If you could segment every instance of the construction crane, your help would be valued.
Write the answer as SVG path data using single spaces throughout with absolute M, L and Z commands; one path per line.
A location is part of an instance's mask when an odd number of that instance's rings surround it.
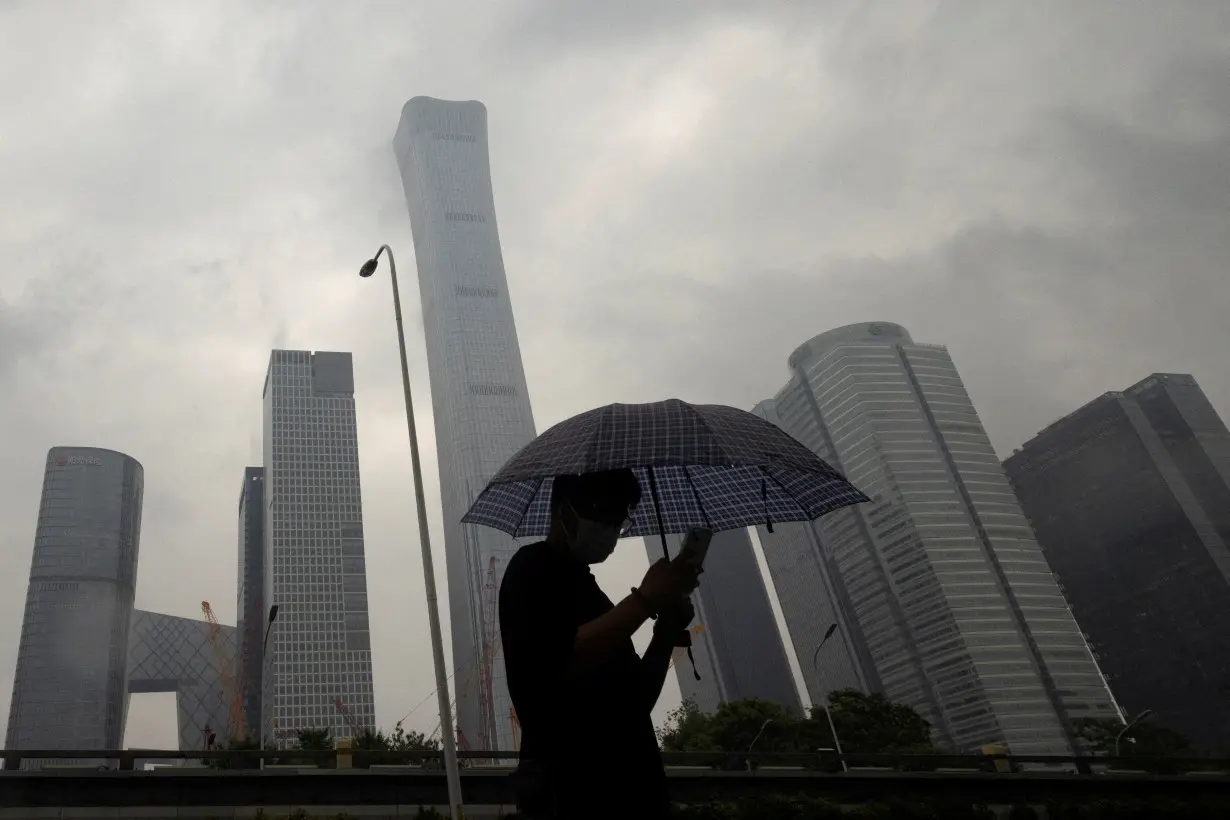
M 520 745 L 520 725 L 515 708 L 510 708 L 509 712 L 510 724 L 512 733 L 513 751 L 519 751 Z
M 232 655 L 227 649 L 221 634 L 221 628 L 208 601 L 202 601 L 201 608 L 205 616 L 208 626 L 207 638 L 215 654 L 222 688 L 221 696 L 228 709 L 229 718 L 226 736 L 231 739 L 244 737 L 245 732 L 244 717 L 240 693 L 236 686 Z
M 493 554 L 489 560 L 484 587 L 483 610 L 483 644 L 480 663 L 480 709 L 482 724 L 480 739 L 485 749 L 493 749 L 498 744 L 495 735 L 495 709 L 493 685 L 493 668 L 496 654 L 498 650 L 498 636 L 497 613 L 498 608 L 497 559 Z
M 335 708 L 345 721 L 350 728 L 352 739 L 357 739 L 362 732 L 356 719 L 353 714 L 340 698 L 335 696 L 334 701 Z

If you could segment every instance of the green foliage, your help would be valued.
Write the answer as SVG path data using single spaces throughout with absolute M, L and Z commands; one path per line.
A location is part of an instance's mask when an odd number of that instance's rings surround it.
M 1185 737 L 1169 728 L 1151 723 L 1147 719 L 1136 724 L 1123 738 L 1120 744 L 1120 756 L 1125 757 L 1172 757 L 1190 753 L 1190 745 Z M 1115 739 L 1124 728 L 1124 724 L 1116 720 L 1108 719 L 1082 718 L 1073 722 L 1073 728 L 1078 738 L 1082 739 L 1090 750 L 1096 754 L 1110 756 L 1115 754 Z
M 868 695 L 854 689 L 842 689 L 829 693 L 829 709 L 845 752 L 870 754 L 900 752 L 931 753 L 935 751 L 930 738 L 930 724 L 909 706 L 891 702 L 881 694 Z M 825 721 L 822 707 L 812 707 L 810 720 Z
M 404 728 L 402 723 L 398 722 L 390 733 L 386 734 L 383 730 L 365 730 L 355 738 L 354 749 L 362 751 L 393 752 L 406 754 L 371 756 L 356 753 L 353 765 L 357 768 L 368 768 L 371 764 L 402 765 L 438 765 L 438 760 L 421 754 L 423 752 L 440 752 L 440 741 L 413 730 L 408 732 Z
M 1047 802 L 1046 809 L 1048 820 L 1163 820 L 1209 820 L 1213 818 L 1230 816 L 1230 801 L 1222 800 L 1197 801 L 1162 799 L 1155 800 L 1124 798 L 1077 802 L 1055 801 Z
M 750 749 L 761 762 L 773 763 L 777 754 L 784 763 L 790 757 L 822 750 L 836 748 L 823 707 L 813 707 L 806 717 L 795 716 L 775 703 L 757 699 L 722 703 L 712 716 L 701 712 L 694 702 L 686 701 L 669 715 L 658 736 L 665 752 L 713 753 L 715 764 L 725 755 L 729 767 L 742 768 L 743 757 Z M 844 753 L 933 753 L 929 723 L 909 707 L 889 701 L 881 695 L 866 695 L 856 690 L 837 690 L 829 694 L 830 710 Z
M 259 760 L 255 757 L 241 754 L 233 755 L 229 754 L 220 759 L 204 760 L 206 767 L 213 769 L 259 769 Z M 260 745 L 258 740 L 250 737 L 234 739 L 229 743 L 218 747 L 218 751 L 251 751 L 258 750 Z
M 321 729 L 299 729 L 297 733 L 297 748 L 308 751 L 325 751 L 333 749 L 333 745 L 328 728 Z

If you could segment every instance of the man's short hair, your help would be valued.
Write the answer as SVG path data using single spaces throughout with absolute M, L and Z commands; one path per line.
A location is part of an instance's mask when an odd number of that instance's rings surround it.
M 629 508 L 636 506 L 641 498 L 640 483 L 631 469 L 619 469 L 580 474 L 556 476 L 553 481 L 551 500 L 551 509 L 554 514 L 566 500 L 577 506 L 588 506 L 598 502 L 615 505 L 624 504 Z

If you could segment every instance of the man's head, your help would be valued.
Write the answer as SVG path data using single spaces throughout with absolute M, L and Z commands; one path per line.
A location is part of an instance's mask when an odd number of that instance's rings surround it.
M 600 563 L 610 556 L 618 539 L 630 525 L 631 512 L 641 499 L 640 484 L 630 469 L 624 469 L 554 477 L 551 500 L 551 539 L 567 543 L 577 557 L 588 564 Z

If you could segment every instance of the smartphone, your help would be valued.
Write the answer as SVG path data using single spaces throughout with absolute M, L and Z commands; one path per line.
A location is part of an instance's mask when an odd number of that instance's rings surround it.
M 687 531 L 677 558 L 699 572 L 703 569 L 703 565 L 713 534 L 712 530 L 706 528 L 694 527 Z

